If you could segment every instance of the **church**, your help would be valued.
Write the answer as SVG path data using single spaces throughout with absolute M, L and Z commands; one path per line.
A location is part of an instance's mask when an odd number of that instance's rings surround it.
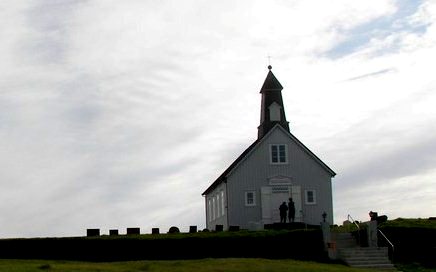
M 337 174 L 290 132 L 289 123 L 286 118 L 282 96 L 283 87 L 271 71 L 272 67 L 268 66 L 269 71 L 260 91 L 261 97 L 261 113 L 257 139 L 201 194 L 205 197 L 206 217 L 206 228 L 214 231 L 217 225 L 222 225 L 224 230 L 228 230 L 230 226 L 237 226 L 242 229 L 255 230 L 264 229 L 266 225 L 280 222 L 280 214 L 279 207 L 284 202 L 288 203 L 290 197 L 294 201 L 295 215 L 294 222 L 300 222 L 312 225 L 318 225 L 323 219 L 322 215 L 326 214 L 326 221 L 333 223 L 332 185 L 331 180 Z

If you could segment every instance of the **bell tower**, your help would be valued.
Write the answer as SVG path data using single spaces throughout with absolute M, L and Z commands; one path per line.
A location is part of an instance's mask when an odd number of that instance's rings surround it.
M 268 67 L 269 71 L 260 92 L 262 94 L 261 107 L 261 111 L 260 124 L 258 128 L 258 139 L 260 139 L 265 135 L 277 124 L 281 126 L 287 131 L 289 132 L 289 123 L 286 119 L 282 97 L 281 91 L 283 87 L 271 71 L 272 67 L 270 64 Z

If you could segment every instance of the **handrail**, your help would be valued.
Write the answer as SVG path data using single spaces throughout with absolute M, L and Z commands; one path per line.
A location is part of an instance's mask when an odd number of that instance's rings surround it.
M 360 227 L 355 221 L 349 213 L 347 219 L 349 222 L 350 220 L 349 219 L 353 220 L 351 222 L 357 226 L 355 227 L 359 228 L 357 229 L 360 230 Z
M 351 222 L 356 226 L 358 230 L 357 232 L 358 234 L 358 243 L 360 246 L 361 241 L 360 236 L 360 228 L 359 224 L 356 223 L 356 222 L 350 214 L 348 214 L 347 219 L 347 220 Z M 350 220 L 351 218 L 351 221 Z
M 392 262 L 394 262 L 394 246 L 393 244 L 380 229 L 377 229 L 385 240 L 387 241 L 392 248 Z

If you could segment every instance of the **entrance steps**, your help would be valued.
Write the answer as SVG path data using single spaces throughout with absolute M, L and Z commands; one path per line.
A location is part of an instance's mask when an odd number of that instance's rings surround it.
M 356 240 L 351 234 L 351 233 L 346 232 L 348 233 L 332 233 L 333 238 L 336 242 L 336 246 L 338 249 L 341 248 L 354 248 L 358 247 L 357 241 Z
M 308 229 L 306 228 L 315 229 L 319 229 L 319 225 L 312 225 L 306 224 L 302 222 L 293 222 L 289 223 L 280 223 L 266 224 L 264 225 L 264 229 L 281 230 L 285 230 L 304 229 Z
M 394 266 L 389 259 L 388 254 L 388 247 L 360 247 L 357 243 L 354 237 L 349 233 L 332 233 L 336 240 L 336 245 L 338 257 L 340 259 L 351 267 L 362 268 L 366 268 L 381 269 L 391 271 L 397 271 Z
M 355 248 L 338 248 L 338 255 L 340 259 L 341 259 L 351 267 L 385 269 L 395 271 L 396 269 L 390 261 L 388 257 L 388 248 L 386 247 L 380 248 L 359 247 Z

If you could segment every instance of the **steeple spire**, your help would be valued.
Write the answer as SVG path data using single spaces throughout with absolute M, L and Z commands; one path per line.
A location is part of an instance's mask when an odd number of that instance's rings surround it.
M 281 126 L 287 131 L 289 131 L 289 122 L 287 122 L 285 114 L 281 91 L 283 87 L 271 71 L 272 67 L 270 64 L 268 67 L 269 71 L 261 89 L 260 93 L 262 94 L 260 126 L 258 128 L 258 139 L 260 139 L 271 130 L 277 123 Z

